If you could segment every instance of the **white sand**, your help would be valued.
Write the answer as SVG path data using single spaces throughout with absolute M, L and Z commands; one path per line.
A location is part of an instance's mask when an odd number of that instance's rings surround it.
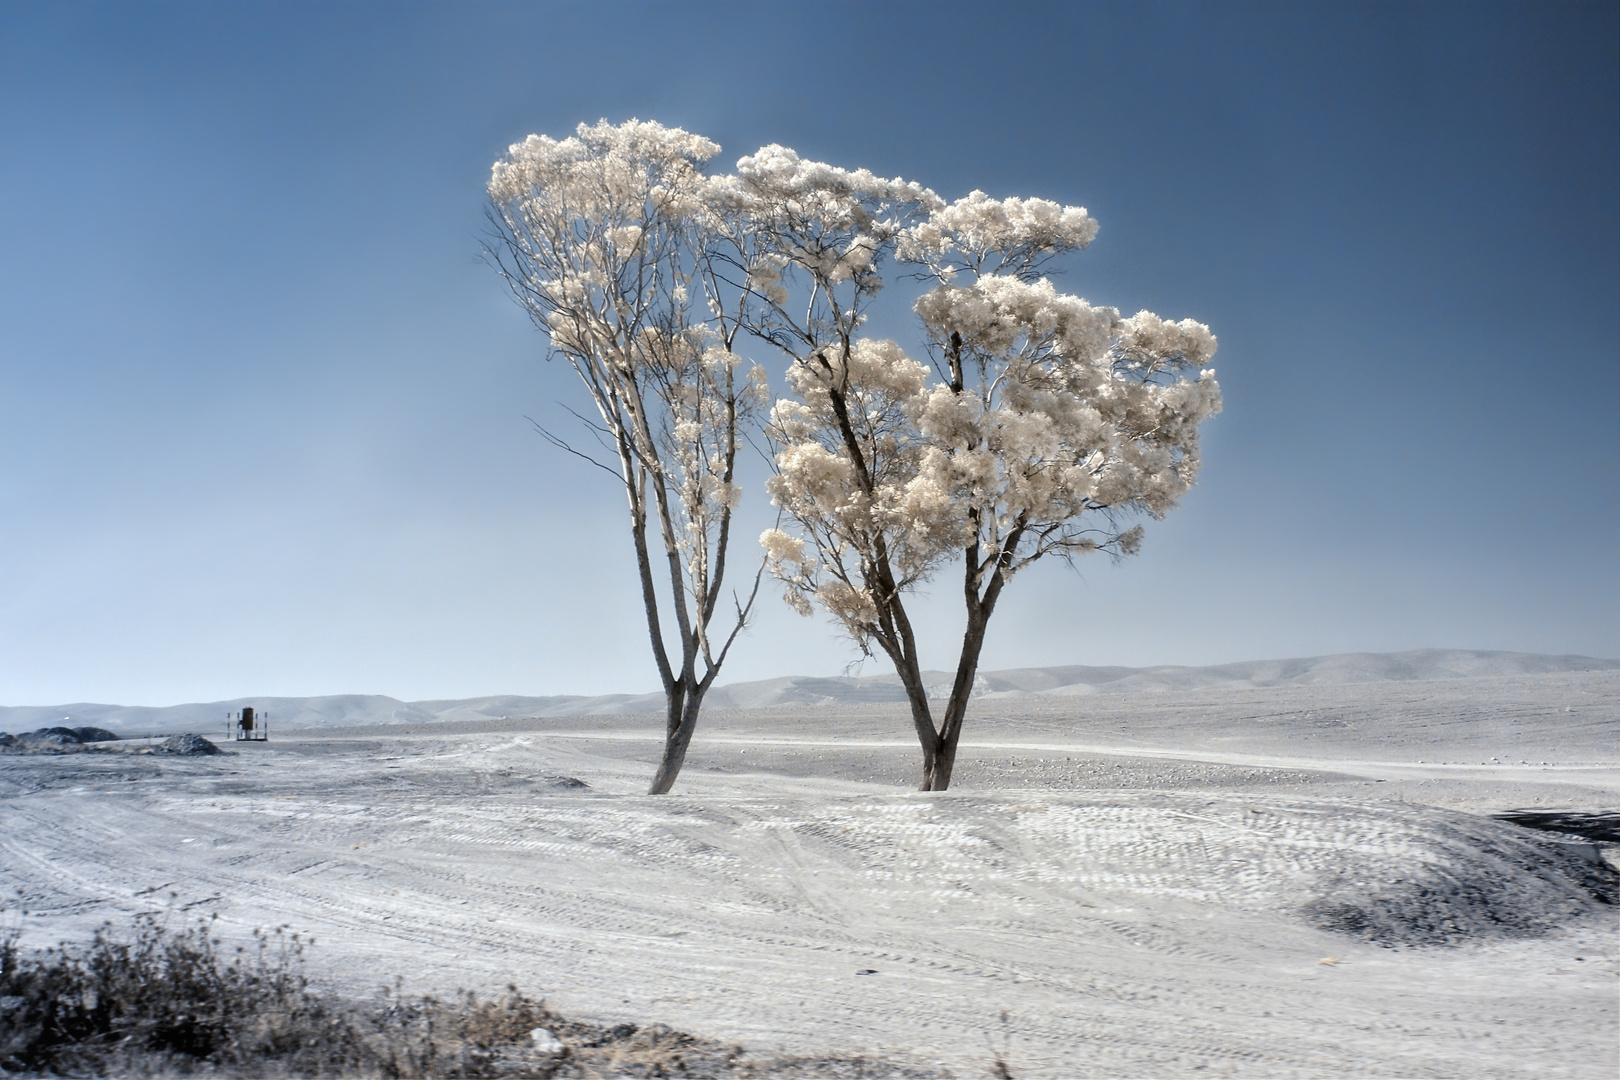
M 401 975 L 414 990 L 519 986 L 582 1018 L 657 1022 L 769 1052 L 872 1054 L 976 1076 L 1003 1052 L 1017 1076 L 1614 1076 L 1620 1036 L 1616 911 L 1590 898 L 1613 874 L 1539 835 L 1474 815 L 1515 806 L 1620 806 L 1620 674 L 1586 674 L 983 703 L 969 724 L 955 791 L 941 796 L 905 792 L 917 756 L 895 707 L 713 713 L 672 798 L 642 797 L 657 734 L 637 719 L 565 720 L 284 737 L 201 760 L 91 753 L 0 758 L 0 885 L 24 891 L 27 941 L 40 945 L 173 902 L 193 914 L 217 912 L 227 935 L 284 923 L 317 936 L 312 973 L 359 992 Z

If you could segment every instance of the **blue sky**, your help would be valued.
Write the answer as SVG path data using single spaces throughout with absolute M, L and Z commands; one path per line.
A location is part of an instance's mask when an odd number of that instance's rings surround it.
M 562 136 L 581 120 L 651 118 L 717 139 L 723 166 L 771 141 L 824 160 L 918 180 L 951 198 L 975 188 L 1086 205 L 1103 229 L 1059 281 L 1090 300 L 1210 323 L 1227 410 L 1207 427 L 1202 482 L 1128 562 L 1037 568 L 1014 582 L 992 624 L 984 665 L 1191 663 L 1431 646 L 1620 655 L 1620 29 L 1614 4 L 280 4 L 0 4 L 0 702 L 164 704 L 256 694 L 384 693 L 403 698 L 653 690 L 619 494 L 536 437 L 524 416 L 558 423 L 578 394 L 478 254 L 488 164 L 530 131 Z M 770 596 L 723 678 L 841 672 L 854 653 L 825 620 L 801 620 Z M 948 578 L 920 608 L 934 667 L 952 662 L 960 616 Z M 769 515 L 757 482 L 745 503 L 751 535 Z M 903 310 L 886 327 L 906 341 Z

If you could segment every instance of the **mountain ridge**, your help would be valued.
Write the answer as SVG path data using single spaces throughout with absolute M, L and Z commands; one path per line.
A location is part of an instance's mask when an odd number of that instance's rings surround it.
M 1202 666 L 1161 665 L 1146 667 L 1063 665 L 985 671 L 976 680 L 975 697 L 979 700 L 1269 687 L 1411 681 L 1620 670 L 1620 661 L 1590 657 L 1479 650 L 1420 649 L 1394 653 L 1356 653 Z M 226 731 L 228 715 L 247 705 L 268 716 L 273 729 L 433 723 L 516 717 L 579 717 L 663 712 L 663 694 L 637 694 L 521 696 L 511 695 L 406 702 L 383 695 L 348 694 L 301 697 L 250 696 L 226 701 L 153 707 L 80 703 L 46 706 L 0 706 L 0 730 L 15 732 L 68 723 L 104 727 L 123 735 Z M 904 703 L 905 694 L 894 674 L 864 676 L 790 676 L 716 686 L 705 701 L 707 710 Z M 931 670 L 923 675 L 931 697 L 945 697 L 953 676 Z

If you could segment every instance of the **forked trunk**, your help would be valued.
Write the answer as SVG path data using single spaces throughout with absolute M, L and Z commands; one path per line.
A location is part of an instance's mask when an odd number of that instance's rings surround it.
M 901 674 L 902 682 L 907 686 L 909 702 L 922 753 L 922 771 L 917 790 L 926 791 L 947 791 L 951 779 L 963 721 L 975 677 L 979 650 L 983 636 L 981 631 L 970 656 L 964 653 L 950 697 L 947 701 L 941 722 L 936 729 L 927 697 L 920 678 L 916 678 L 914 692 L 909 672 Z
M 909 657 L 903 660 L 896 659 L 897 672 L 906 690 L 914 724 L 922 751 L 923 769 L 919 790 L 933 790 L 931 784 L 938 755 L 939 739 L 935 729 L 927 696 L 915 659 Z
M 978 662 L 984 640 L 987 617 L 970 618 L 964 638 L 956 674 L 940 725 L 936 730 L 930 721 L 927 725 L 928 736 L 923 735 L 923 728 L 919 725 L 919 736 L 923 744 L 923 771 L 918 790 L 929 791 L 944 791 L 949 787 L 963 723 L 975 681 Z M 915 701 L 913 706 L 914 720 L 917 715 Z
M 948 788 L 954 764 L 955 750 L 954 744 L 949 745 L 936 737 L 932 754 L 925 751 L 922 776 L 917 788 L 922 791 L 943 791 Z
M 940 730 L 931 732 L 931 736 L 923 740 L 923 767 L 918 789 L 922 791 L 944 791 L 948 789 L 953 772 L 961 728 L 961 718 L 965 713 L 968 694 L 962 694 L 960 702 L 955 691 L 947 703 L 944 722 Z
M 944 791 L 948 789 L 953 771 L 962 725 L 972 686 L 971 674 L 965 691 L 955 689 L 947 703 L 943 722 L 939 731 L 933 736 L 931 749 L 925 746 L 922 778 L 918 790 L 931 791 Z
M 668 696 L 665 743 L 657 770 L 649 788 L 648 795 L 659 795 L 669 793 L 678 776 L 697 725 L 703 695 L 701 690 L 685 688 L 684 679 Z

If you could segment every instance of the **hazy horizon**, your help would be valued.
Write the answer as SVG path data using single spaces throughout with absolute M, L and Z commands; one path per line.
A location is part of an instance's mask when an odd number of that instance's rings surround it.
M 1277 686 L 1298 682 L 1343 683 L 1510 676 L 1607 670 L 1620 666 L 1620 658 L 1482 650 L 1419 649 L 1385 653 L 1356 652 L 1304 657 L 1273 657 L 1211 665 L 1051 665 L 979 670 L 975 700 L 984 695 L 1066 693 L 1063 688 L 1090 685 L 1105 693 L 1157 693 L 1170 688 L 1190 690 L 1230 685 Z M 0 727 L 9 715 L 68 707 L 159 712 L 222 705 L 268 706 L 273 703 L 383 699 L 407 706 L 553 701 L 573 703 L 566 714 L 595 715 L 599 712 L 662 710 L 663 693 L 655 686 L 616 690 L 593 695 L 492 693 L 450 698 L 408 699 L 378 691 L 299 695 L 248 692 L 209 701 L 156 702 L 0 702 Z M 864 695 L 856 684 L 899 683 L 895 672 L 868 665 L 866 670 L 778 675 L 755 680 L 718 680 L 707 698 L 709 709 L 772 707 L 800 703 L 804 687 L 849 703 L 904 700 L 900 697 Z M 923 670 L 930 697 L 943 698 L 948 689 L 951 670 Z M 752 694 L 738 700 L 737 691 L 782 688 L 789 693 Z M 1181 672 L 1194 678 L 1164 681 L 1151 677 Z M 1039 688 L 1043 674 L 1050 677 L 1051 687 Z M 34 720 L 55 722 L 42 714 Z M 822 684 L 843 684 L 843 690 Z M 1588 661 L 1596 668 L 1573 662 Z

